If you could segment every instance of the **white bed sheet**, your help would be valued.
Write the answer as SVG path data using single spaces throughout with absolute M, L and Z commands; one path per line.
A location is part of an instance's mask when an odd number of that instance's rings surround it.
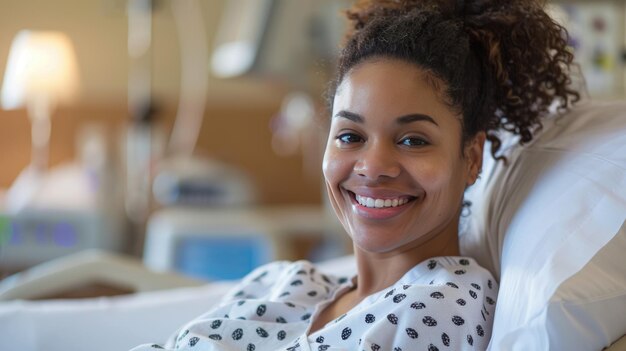
M 193 287 L 140 293 L 126 296 L 66 300 L 32 301 L 19 300 L 0 303 L 0 351 L 124 351 L 140 344 L 153 342 L 162 343 L 183 324 L 211 308 L 237 282 L 216 282 L 197 287 Z M 354 260 L 352 255 L 320 263 L 320 269 L 329 273 L 345 275 L 355 272 Z

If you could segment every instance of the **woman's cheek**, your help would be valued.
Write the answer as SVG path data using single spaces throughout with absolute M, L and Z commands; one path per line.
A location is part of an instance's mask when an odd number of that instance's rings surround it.
M 346 178 L 346 162 L 340 158 L 340 156 L 333 146 L 329 145 L 326 150 L 323 161 L 323 174 L 326 181 L 334 186 L 338 186 L 338 185 L 341 180 Z

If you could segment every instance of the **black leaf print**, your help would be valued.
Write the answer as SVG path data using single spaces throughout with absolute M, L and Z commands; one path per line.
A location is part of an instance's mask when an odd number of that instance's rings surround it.
M 410 307 L 414 309 L 421 309 L 426 308 L 425 304 L 421 302 L 415 302 L 411 304 Z
M 403 350 L 399 347 L 394 347 L 394 351 L 401 351 Z
M 483 337 L 484 335 L 484 330 L 482 326 L 481 325 L 477 325 L 476 330 L 478 336 Z
M 317 295 L 317 291 L 310 291 L 306 294 L 311 297 L 315 297 Z
M 462 275 L 466 273 L 466 271 L 462 269 L 460 270 L 456 270 L 454 273 L 458 275 Z
M 286 319 L 280 316 L 276 318 L 276 322 L 279 323 L 287 323 Z
M 458 285 L 455 285 L 457 284 L 451 282 L 447 282 L 446 285 L 451 287 L 453 288 L 457 288 L 458 290 Z
M 393 302 L 395 303 L 399 303 L 406 298 L 406 295 L 404 294 L 398 294 L 393 297 Z
M 323 336 L 319 336 L 316 338 L 316 342 L 321 344 L 322 343 L 324 342 L 324 338 Z
M 280 294 L 279 297 L 282 297 L 290 295 L 290 292 L 284 292 Z
M 301 317 L 301 320 L 305 321 L 309 319 L 311 316 L 311 314 L 309 313 L 306 314 Z
M 329 278 L 324 274 L 321 276 L 324 281 L 325 282 L 329 284 L 331 284 L 331 282 Z
M 365 322 L 369 324 L 374 322 L 375 320 L 375 316 L 371 314 L 367 314 L 365 317 Z
M 239 328 L 234 331 L 233 331 L 232 335 L 231 335 L 234 340 L 240 340 L 243 336 L 243 330 L 240 328 Z
M 246 320 L 246 318 L 242 316 L 235 318 L 241 320 Z
M 306 274 L 306 271 L 302 269 L 298 271 L 296 271 L 298 272 L 295 274 L 300 275 Z
M 341 335 L 342 340 L 347 340 L 350 336 L 352 332 L 352 330 L 348 327 L 347 327 L 343 329 Z
M 388 321 L 393 324 L 396 325 L 397 325 L 398 321 L 398 317 L 394 314 L 388 314 L 387 317 Z
M 378 351 L 380 350 L 380 346 L 374 343 L 372 343 L 371 346 L 371 351 Z
M 461 259 L 459 262 L 459 264 L 466 266 L 470 264 L 469 260 L 465 259 Z
M 260 274 L 260 275 L 253 279 L 253 281 L 257 282 L 259 281 L 268 274 L 268 271 L 264 271 L 264 272 Z
M 442 342 L 444 345 L 445 346 L 450 346 L 450 337 L 445 333 L 443 333 L 441 337 L 442 341 Z
M 329 345 L 321 345 L 318 347 L 318 351 L 322 351 L 329 350 L 327 349 L 331 346 Z
M 296 280 L 295 280 L 290 283 L 291 286 L 298 286 L 303 284 L 302 280 L 298 280 L 300 279 Z
M 244 295 L 246 293 L 242 290 L 240 291 L 239 291 L 233 296 L 235 297 L 239 297 Z
M 151 348 L 160 349 L 165 349 L 159 345 L 155 344 L 153 344 L 152 343 Z
M 437 324 L 436 320 L 430 316 L 425 316 L 422 320 L 425 325 L 431 327 L 436 326 Z
M 453 316 L 452 321 L 455 325 L 459 326 L 464 324 L 464 319 L 459 316 Z
M 208 336 L 210 339 L 218 341 L 223 339 L 222 338 L 221 335 L 217 334 L 212 334 Z
M 412 286 L 410 285 L 403 285 L 403 290 L 406 290 Z
M 460 298 L 461 299 L 457 299 L 456 302 L 458 304 L 461 306 L 465 306 L 466 305 L 466 301 L 465 300 Z
M 410 338 L 414 339 L 418 338 L 418 332 L 414 329 L 410 328 L 406 328 L 406 330 L 405 330 L 407 334 Z
M 484 313 L 481 309 L 481 314 L 484 321 L 486 321 L 486 318 Z
M 224 318 L 230 318 L 229 315 L 230 314 L 226 314 L 225 313 Z
M 427 267 L 431 270 L 433 270 L 437 265 L 437 261 L 433 260 L 430 260 L 427 265 Z
M 489 315 L 489 312 L 488 312 L 486 307 L 483 303 L 483 307 L 482 312 L 483 310 L 485 314 Z
M 347 282 L 348 278 L 344 277 L 342 277 L 338 279 L 338 284 L 343 284 Z
M 391 289 L 393 290 L 388 291 L 384 297 L 384 298 L 388 298 L 390 296 L 394 294 L 395 290 L 396 289 Z
M 475 288 L 475 289 L 480 291 L 481 289 L 480 285 L 479 285 L 475 283 L 471 283 L 471 286 Z
M 475 293 L 474 291 L 470 289 L 469 291 L 469 295 L 474 299 L 478 298 L 477 297 L 476 291 Z
M 261 337 L 265 338 L 269 336 L 268 332 L 264 329 L 260 327 L 259 326 L 256 330 L 256 333 Z
M 491 305 L 492 305 L 496 302 L 493 299 L 487 296 L 486 299 L 487 303 Z
M 433 285 L 434 284 L 434 280 L 431 280 L 429 283 L 429 285 Z
M 246 300 L 241 300 L 237 302 L 237 305 L 240 306 L 244 304 Z
M 189 332 L 189 330 L 185 330 L 183 333 L 178 336 L 177 340 L 179 341 L 185 337 Z
M 432 344 L 430 344 L 428 348 L 428 351 L 438 351 L 438 348 Z
M 267 309 L 266 305 L 262 304 L 257 307 L 256 314 L 259 316 L 263 316 L 265 313 Z
M 190 347 L 194 347 L 196 345 L 199 340 L 199 338 L 197 337 L 193 337 L 191 338 L 190 338 L 188 343 Z
M 467 341 L 470 346 L 473 346 L 473 338 L 472 336 L 468 334 L 467 337 Z
M 489 279 L 487 283 L 489 289 L 492 289 L 492 281 Z
M 285 306 L 286 304 L 287 306 L 292 308 L 296 307 L 295 304 L 294 304 L 290 302 L 285 302 Z
M 312 269 L 311 267 L 309 274 L 313 275 L 315 272 L 315 267 L 313 267 Z
M 277 333 L 277 339 L 280 340 L 284 340 L 286 337 L 286 332 L 283 330 L 282 330 Z
M 443 299 L 444 297 L 444 295 L 440 292 L 434 292 L 429 295 L 433 298 L 438 299 Z
M 254 351 L 255 349 L 256 348 L 254 344 L 250 343 L 249 345 L 248 343 L 247 350 L 248 351 Z

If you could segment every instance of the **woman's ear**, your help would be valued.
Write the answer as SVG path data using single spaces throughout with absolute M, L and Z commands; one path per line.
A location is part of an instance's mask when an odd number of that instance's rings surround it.
M 464 148 L 465 156 L 467 163 L 467 187 L 475 183 L 482 169 L 483 155 L 484 144 L 486 139 L 486 132 L 479 132 L 468 142 Z

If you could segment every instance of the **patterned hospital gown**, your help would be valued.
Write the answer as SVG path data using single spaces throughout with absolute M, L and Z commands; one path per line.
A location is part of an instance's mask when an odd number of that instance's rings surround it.
M 185 325 L 163 346 L 152 344 L 135 347 L 133 351 L 153 351 L 157 349 L 179 350 L 262 351 L 269 350 L 302 351 L 343 350 L 390 351 L 437 350 L 485 350 L 489 341 L 498 287 L 491 274 L 469 257 L 437 257 L 418 264 L 392 286 L 369 296 L 347 313 L 330 322 L 316 332 L 307 335 L 312 321 L 319 312 L 338 296 L 353 287 L 353 280 L 348 277 L 338 277 L 319 272 L 313 264 L 307 261 L 270 263 L 255 270 L 245 278 L 228 294 L 219 306 Z

